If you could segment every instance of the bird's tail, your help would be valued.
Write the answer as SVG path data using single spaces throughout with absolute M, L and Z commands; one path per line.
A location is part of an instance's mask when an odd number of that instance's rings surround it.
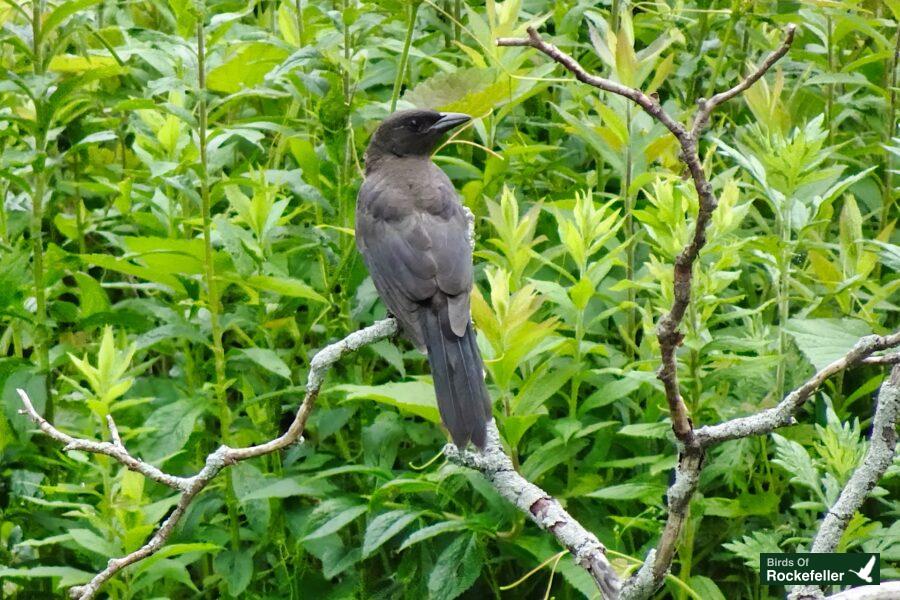
M 486 427 L 492 416 L 490 399 L 484 382 L 483 365 L 472 324 L 468 324 L 464 335 L 460 337 L 452 331 L 446 306 L 429 306 L 420 311 L 421 324 L 434 383 L 439 411 L 443 422 L 449 431 L 454 442 L 459 448 L 463 448 L 470 440 L 478 447 L 483 449 L 486 441 Z

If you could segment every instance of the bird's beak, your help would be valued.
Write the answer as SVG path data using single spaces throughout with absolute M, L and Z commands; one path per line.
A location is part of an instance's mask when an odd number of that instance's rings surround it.
M 435 133 L 444 133 L 458 126 L 471 120 L 469 115 L 461 113 L 442 113 L 441 118 L 430 127 L 428 131 Z

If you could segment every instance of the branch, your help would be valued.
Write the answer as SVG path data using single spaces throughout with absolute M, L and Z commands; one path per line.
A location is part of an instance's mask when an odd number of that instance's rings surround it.
M 868 357 L 862 360 L 860 363 L 874 365 L 889 365 L 900 364 L 900 353 L 893 353 Z
M 64 445 L 63 451 L 76 450 L 110 456 L 131 470 L 138 472 L 153 480 L 183 492 L 174 510 L 141 548 L 123 557 L 111 559 L 106 568 L 84 585 L 72 587 L 69 591 L 70 596 L 78 600 L 89 600 L 95 597 L 102 585 L 122 569 L 148 557 L 160 550 L 172 535 L 178 522 L 194 498 L 226 467 L 240 461 L 274 452 L 302 440 L 302 434 L 325 377 L 331 366 L 344 356 L 362 347 L 394 335 L 397 331 L 397 323 L 392 317 L 350 334 L 342 340 L 325 347 L 316 354 L 311 361 L 305 397 L 290 426 L 284 434 L 263 444 L 241 448 L 220 447 L 206 458 L 204 467 L 193 477 L 179 477 L 171 475 L 130 455 L 122 443 L 113 419 L 109 418 L 108 422 L 113 443 L 75 438 L 58 430 L 38 413 L 24 390 L 17 390 L 25 408 L 19 412 L 28 415 L 45 434 Z
M 834 361 L 818 372 L 801 386 L 788 394 L 778 405 L 750 416 L 737 418 L 716 425 L 703 427 L 696 431 L 697 439 L 701 446 L 707 447 L 713 444 L 754 435 L 767 434 L 780 427 L 794 424 L 793 415 L 812 394 L 832 375 L 861 363 L 873 353 L 900 345 L 900 331 L 886 336 L 871 335 L 861 338 L 846 355 Z
M 641 567 L 625 584 L 622 591 L 621 600 L 641 600 L 651 597 L 663 582 L 674 558 L 682 528 L 689 515 L 690 501 L 699 484 L 700 474 L 704 463 L 705 453 L 702 447 L 691 447 L 684 449 L 679 458 L 675 473 L 675 479 L 667 491 L 667 518 L 665 526 L 655 549 L 650 551 Z
M 37 412 L 26 392 L 22 389 L 16 390 L 25 408 L 19 410 L 19 414 L 27 415 L 45 434 L 63 445 L 63 451 L 79 451 L 107 455 L 121 463 L 128 469 L 142 474 L 148 478 L 180 491 L 184 489 L 185 483 L 184 478 L 167 474 L 154 466 L 132 456 L 122 444 L 114 424 L 110 419 L 110 430 L 116 432 L 113 436 L 113 443 L 88 440 L 75 438 L 58 430 Z
M 784 39 L 781 46 L 773 52 L 759 65 L 755 71 L 729 90 L 716 94 L 708 100 L 702 98 L 697 101 L 699 108 L 691 130 L 691 135 L 696 139 L 705 127 L 712 112 L 717 106 L 733 98 L 746 90 L 759 80 L 769 69 L 789 51 L 794 39 L 796 28 L 795 24 L 790 24 L 786 27 Z
M 877 398 L 877 406 L 873 420 L 869 447 L 865 456 L 844 487 L 837 501 L 827 512 L 813 541 L 810 552 L 815 553 L 823 553 L 834 552 L 855 513 L 862 505 L 868 495 L 892 463 L 897 444 L 896 424 L 900 413 L 900 365 L 895 365 L 892 369 L 890 376 L 882 385 Z M 798 588 L 788 596 L 790 600 L 809 600 L 824 597 L 818 586 L 804 586 Z
M 655 98 L 645 94 L 640 90 L 588 73 L 574 58 L 567 54 L 551 43 L 545 42 L 533 27 L 527 27 L 528 38 L 500 38 L 496 39 L 496 45 L 502 47 L 531 47 L 540 51 L 567 69 L 580 81 L 596 88 L 616 94 L 632 100 L 671 131 L 676 137 L 688 135 L 686 128 L 667 113 Z
M 661 366 L 656 375 L 664 385 L 673 431 L 679 444 L 679 459 L 675 481 L 668 491 L 669 505 L 667 521 L 656 550 L 651 551 L 640 570 L 626 583 L 622 591 L 622 598 L 647 598 L 661 585 L 674 557 L 679 536 L 688 511 L 690 500 L 698 484 L 705 453 L 695 434 L 689 412 L 681 396 L 677 372 L 676 352 L 684 337 L 679 328 L 691 299 L 694 264 L 706 242 L 706 230 L 718 202 L 702 167 L 696 138 L 712 112 L 717 106 L 747 89 L 760 78 L 785 54 L 793 43 L 795 26 L 788 25 L 782 45 L 774 52 L 747 78 L 729 90 L 715 95 L 709 101 L 701 100 L 698 115 L 690 131 L 665 111 L 657 100 L 637 89 L 588 73 L 575 59 L 552 44 L 544 41 L 534 28 L 528 27 L 526 38 L 499 38 L 496 43 L 503 47 L 530 47 L 538 50 L 563 66 L 581 82 L 631 100 L 666 127 L 676 138 L 681 147 L 681 159 L 690 173 L 698 198 L 699 207 L 692 238 L 675 259 L 673 279 L 673 304 L 657 325 L 657 336 L 660 344 Z
M 900 597 L 900 581 L 892 581 L 890 582 L 883 582 L 879 585 L 865 586 L 860 586 L 843 591 L 828 597 L 827 600 L 895 600 Z
M 452 462 L 481 472 L 498 493 L 524 513 L 541 528 L 555 536 L 559 542 L 571 552 L 576 562 L 589 572 L 607 600 L 616 600 L 622 583 L 605 555 L 606 549 L 592 533 L 588 531 L 562 507 L 560 503 L 542 489 L 528 481 L 516 471 L 511 460 L 500 445 L 500 437 L 495 424 L 491 422 L 488 427 L 486 448 L 481 452 L 461 451 L 453 444 L 445 446 L 445 454 Z

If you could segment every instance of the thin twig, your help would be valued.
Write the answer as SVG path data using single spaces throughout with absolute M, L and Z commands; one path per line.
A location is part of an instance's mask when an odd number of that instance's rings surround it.
M 388 338 L 398 332 L 396 319 L 388 318 L 350 334 L 345 338 L 322 349 L 311 360 L 305 397 L 291 425 L 284 434 L 263 444 L 241 448 L 220 447 L 206 458 L 204 467 L 193 477 L 178 477 L 165 473 L 156 467 L 131 456 L 122 444 L 114 421 L 110 418 L 108 422 L 113 442 L 98 442 L 73 437 L 58 430 L 38 413 L 24 389 L 17 390 L 25 408 L 19 412 L 29 416 L 46 435 L 63 444 L 66 451 L 76 450 L 110 456 L 131 470 L 182 492 L 175 509 L 141 548 L 123 557 L 111 559 L 104 570 L 93 577 L 87 584 L 69 589 L 70 596 L 78 600 L 90 600 L 95 597 L 102 585 L 122 569 L 148 557 L 160 550 L 172 535 L 178 522 L 192 501 L 224 468 L 237 462 L 277 451 L 302 440 L 302 434 L 326 375 L 334 363 L 363 346 Z
M 750 416 L 736 418 L 716 425 L 702 427 L 696 431 L 697 441 L 704 447 L 729 440 L 756 435 L 768 434 L 778 428 L 794 423 L 794 414 L 811 395 L 829 378 L 837 373 L 862 362 L 874 352 L 900 346 L 900 331 L 886 336 L 873 335 L 862 338 L 842 357 L 832 362 L 814 375 L 802 385 L 787 395 L 778 405 Z
M 111 414 L 106 416 L 106 418 L 112 442 L 116 447 L 124 448 L 121 438 L 114 420 Z
M 564 52 L 554 45 L 543 40 L 533 27 L 527 27 L 528 38 L 500 38 L 496 39 L 496 45 L 502 47 L 531 47 L 540 51 L 567 69 L 580 81 L 597 88 L 606 91 L 625 97 L 633 101 L 668 128 L 676 136 L 687 134 L 686 128 L 667 113 L 655 98 L 644 94 L 641 90 L 629 87 L 602 77 L 588 73 L 574 58 Z
M 834 552 L 854 515 L 893 461 L 897 443 L 896 425 L 900 411 L 900 365 L 894 365 L 890 375 L 882 385 L 876 401 L 877 405 L 872 423 L 869 446 L 865 456 L 848 481 L 834 505 L 828 510 L 823 519 L 810 549 L 811 553 L 825 553 Z M 814 600 L 825 596 L 818 586 L 803 586 L 794 590 L 789 596 L 789 600 Z
M 691 132 L 692 137 L 696 139 L 705 127 L 712 112 L 717 106 L 731 99 L 745 91 L 755 83 L 779 60 L 787 54 L 793 42 L 796 30 L 796 25 L 790 24 L 786 27 L 783 41 L 780 47 L 770 54 L 755 70 L 736 85 L 728 90 L 716 94 L 708 100 L 701 98 L 697 101 L 699 109 L 695 117 Z
M 177 490 L 183 490 L 185 485 L 184 478 L 167 474 L 154 466 L 134 457 L 122 446 L 107 442 L 100 442 L 76 438 L 62 432 L 53 426 L 36 411 L 26 392 L 22 389 L 16 389 L 25 409 L 18 410 L 20 414 L 27 415 L 45 434 L 63 445 L 65 451 L 81 451 L 109 456 L 122 464 L 128 469 L 142 474 L 150 479 Z
M 864 364 L 875 365 L 889 365 L 900 364 L 900 353 L 893 353 L 868 357 L 859 362 Z
M 614 600 L 618 598 L 621 581 L 606 556 L 606 548 L 595 535 L 587 530 L 563 508 L 559 502 L 542 489 L 527 480 L 517 472 L 511 460 L 500 445 L 500 436 L 495 424 L 491 422 L 488 427 L 486 448 L 481 452 L 461 451 L 453 444 L 448 444 L 443 451 L 448 459 L 454 463 L 480 471 L 500 495 L 513 504 L 541 528 L 554 535 L 561 544 L 571 552 L 576 562 L 591 575 L 607 600 Z

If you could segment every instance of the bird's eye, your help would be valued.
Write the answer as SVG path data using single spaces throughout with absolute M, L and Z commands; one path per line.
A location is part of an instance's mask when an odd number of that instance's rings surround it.
M 419 127 L 419 121 L 415 119 L 411 120 L 409 123 L 410 128 L 414 129 L 418 129 Z

